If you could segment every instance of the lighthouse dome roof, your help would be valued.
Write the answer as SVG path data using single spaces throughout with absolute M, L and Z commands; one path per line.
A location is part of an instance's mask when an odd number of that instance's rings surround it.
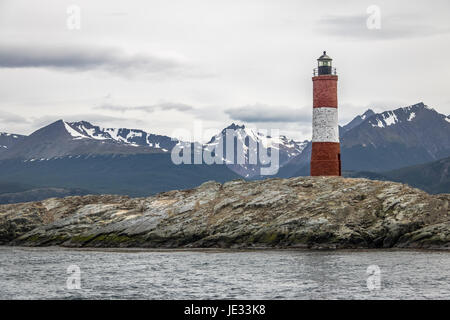
M 332 61 L 330 60 L 332 60 L 326 53 L 326 51 L 323 51 L 323 54 L 317 59 L 319 60 L 323 60 L 321 61 L 326 60 Z

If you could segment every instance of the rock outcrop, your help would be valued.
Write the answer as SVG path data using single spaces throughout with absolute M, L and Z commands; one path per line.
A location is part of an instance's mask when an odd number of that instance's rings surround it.
M 450 223 L 449 206 L 450 194 L 430 195 L 422 191 L 398 183 L 336 177 L 300 177 L 288 179 L 271 179 L 249 182 L 238 180 L 225 183 L 207 182 L 194 189 L 167 192 L 146 198 L 132 198 L 109 195 L 72 196 L 60 199 L 52 198 L 43 201 L 0 206 L 0 244 L 35 246 L 59 245 L 70 247 L 122 247 L 187 248 L 203 247 L 254 248 L 259 247 L 328 249 L 341 248 L 415 248 L 450 249 Z

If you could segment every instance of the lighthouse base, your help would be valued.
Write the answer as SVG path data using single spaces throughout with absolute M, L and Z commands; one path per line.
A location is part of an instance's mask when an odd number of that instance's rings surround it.
M 341 176 L 340 144 L 332 142 L 313 142 L 312 145 L 311 161 L 310 168 L 310 176 Z
M 341 175 L 340 162 L 338 161 L 329 161 L 325 160 L 323 161 L 319 160 L 317 161 L 311 161 L 310 175 L 313 176 L 339 176 Z

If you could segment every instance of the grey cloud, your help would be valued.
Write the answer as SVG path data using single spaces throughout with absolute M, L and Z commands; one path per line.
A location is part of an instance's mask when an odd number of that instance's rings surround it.
M 118 117 L 117 117 L 100 114 L 93 114 L 87 113 L 89 114 L 80 114 L 70 115 L 64 116 L 64 120 L 69 121 L 77 121 L 84 120 L 95 123 L 98 122 L 115 122 L 113 123 L 123 124 L 124 122 L 143 123 L 145 122 L 139 119 Z
M 271 106 L 263 104 L 256 104 L 252 105 L 243 106 L 239 108 L 228 109 L 224 112 L 232 119 L 247 122 L 310 122 L 312 111 L 301 108 L 297 109 L 280 106 Z
M 177 59 L 168 56 L 164 57 L 142 53 L 136 54 L 129 54 L 117 48 L 105 47 L 93 47 L 47 46 L 49 47 L 34 45 L 14 45 L 2 44 L 0 47 L 0 68 L 43 68 L 74 71 L 101 70 L 122 74 L 131 74 L 135 72 L 155 74 L 175 73 L 179 74 L 183 74 L 183 70 L 186 66 Z
M 368 29 L 366 22 L 369 15 L 364 14 L 352 15 L 331 15 L 322 17 L 317 21 L 316 30 L 327 35 L 360 40 L 377 40 L 388 39 L 411 38 L 425 37 L 442 34 L 446 34 L 450 33 L 450 28 L 446 27 L 440 27 L 436 24 L 426 23 L 420 23 L 420 17 L 404 15 L 384 16 L 381 11 L 381 25 L 380 29 Z
M 124 112 L 129 111 L 142 111 L 150 113 L 160 109 L 164 111 L 168 110 L 185 111 L 190 111 L 194 109 L 192 106 L 185 104 L 181 103 L 177 103 L 167 102 L 168 103 L 163 103 L 151 105 L 135 106 L 125 106 L 123 105 L 105 104 L 95 108 L 99 109 Z
M 0 111 L 0 122 L 5 123 L 27 123 L 28 121 L 27 119 L 21 116 L 5 111 Z

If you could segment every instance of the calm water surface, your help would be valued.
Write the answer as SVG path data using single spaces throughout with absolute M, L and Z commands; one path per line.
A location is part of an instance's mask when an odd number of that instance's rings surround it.
M 98 251 L 55 248 L 26 248 L 0 247 L 0 299 L 450 299 L 450 252 L 404 251 L 342 251 L 328 252 L 306 251 L 120 251 Z M 367 267 L 376 265 L 381 269 L 380 290 L 369 290 L 367 286 Z M 77 265 L 80 269 L 81 289 L 67 289 L 67 280 L 70 275 L 67 270 L 70 265 Z

